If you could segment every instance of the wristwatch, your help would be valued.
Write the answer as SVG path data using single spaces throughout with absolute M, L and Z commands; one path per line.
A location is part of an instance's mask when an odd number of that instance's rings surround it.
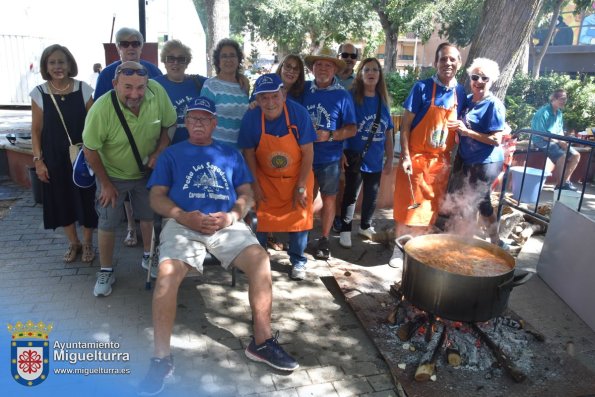
M 36 161 L 42 160 L 42 157 L 38 156 L 34 156 L 33 159 L 34 163 Z
M 298 186 L 297 191 L 299 194 L 303 194 L 306 190 L 306 188 L 304 187 L 299 187 Z
M 333 135 L 333 131 L 330 131 L 329 129 L 329 136 L 328 141 L 330 142 L 334 141 Z

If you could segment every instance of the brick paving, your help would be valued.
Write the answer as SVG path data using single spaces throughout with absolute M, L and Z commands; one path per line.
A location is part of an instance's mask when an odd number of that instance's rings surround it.
M 180 289 L 176 322 L 172 342 L 176 369 L 174 383 L 166 386 L 163 396 L 369 396 L 397 396 L 386 365 L 345 302 L 329 271 L 327 261 L 310 261 L 311 273 L 306 281 L 296 283 L 287 279 L 288 263 L 285 255 L 274 253 L 272 266 L 274 293 L 273 328 L 280 331 L 280 343 L 299 360 L 301 368 L 290 374 L 272 370 L 263 364 L 251 362 L 242 353 L 250 338 L 251 332 L 246 278 L 240 274 L 235 289 L 230 286 L 230 273 L 219 267 L 207 266 L 204 276 L 185 279 Z M 136 385 L 145 374 L 152 351 L 151 292 L 145 290 L 145 273 L 140 266 L 142 248 L 126 248 L 119 242 L 124 238 L 125 222 L 117 236 L 114 265 L 117 279 L 110 297 L 96 298 L 92 293 L 99 262 L 63 264 L 62 257 L 68 242 L 59 228 L 56 232 L 42 229 L 42 207 L 34 203 L 31 192 L 5 179 L 0 179 L 0 200 L 16 199 L 0 223 L 0 320 L 4 324 L 28 320 L 50 322 L 55 326 L 50 335 L 50 342 L 119 342 L 121 352 L 130 353 L 129 362 L 109 363 L 85 362 L 73 366 L 67 363 L 51 361 L 50 368 L 88 367 L 130 368 L 131 375 L 60 375 L 51 373 L 43 384 L 34 387 L 35 395 L 88 395 L 134 395 Z M 8 369 L 10 334 L 6 332 L 0 338 L 0 362 L 6 363 L 0 374 L 0 387 L 12 396 L 21 395 L 26 389 L 12 380 Z M 383 250 L 385 264 L 392 252 Z
M 172 344 L 176 367 L 174 383 L 166 385 L 164 396 L 399 396 L 386 365 L 347 304 L 330 271 L 335 261 L 309 261 L 311 272 L 307 281 L 296 283 L 287 278 L 288 262 L 286 255 L 271 252 L 274 295 L 273 328 L 280 331 L 280 343 L 299 360 L 301 366 L 297 371 L 287 374 L 250 361 L 242 354 L 251 333 L 246 279 L 240 274 L 235 289 L 230 286 L 231 274 L 217 266 L 206 267 L 204 276 L 187 278 L 181 286 Z M 44 383 L 28 391 L 12 379 L 8 369 L 10 333 L 0 336 L 0 362 L 6 363 L 0 373 L 1 395 L 14 396 L 29 395 L 37 397 L 47 395 L 130 396 L 146 372 L 152 351 L 151 292 L 145 290 L 145 272 L 140 268 L 141 247 L 128 248 L 119 242 L 124 238 L 125 222 L 117 236 L 114 265 L 117 279 L 112 295 L 97 299 L 92 293 L 99 262 L 63 264 L 62 257 L 68 243 L 61 231 L 43 230 L 41 206 L 34 203 L 31 192 L 2 177 L 0 181 L 0 201 L 15 200 L 0 220 L 0 320 L 4 324 L 30 320 L 54 323 L 54 329 L 50 336 L 50 342 L 119 342 L 119 351 L 131 355 L 128 362 L 83 362 L 73 365 L 63 362 L 51 361 L 51 368 L 128 368 L 130 375 L 60 375 L 52 373 Z M 510 307 L 546 335 L 548 344 L 560 355 L 570 353 L 595 373 L 595 334 L 537 276 L 521 288 L 514 289 L 510 299 Z M 393 278 L 387 265 L 392 249 L 386 245 L 364 243 L 356 236 L 352 250 L 341 250 L 334 238 L 331 247 L 334 256 L 358 264 L 364 262 L 389 284 Z M 519 267 L 535 267 L 542 244 L 541 238 L 533 238 L 523 249 L 517 263 Z M 377 231 L 390 226 L 390 211 L 378 211 Z

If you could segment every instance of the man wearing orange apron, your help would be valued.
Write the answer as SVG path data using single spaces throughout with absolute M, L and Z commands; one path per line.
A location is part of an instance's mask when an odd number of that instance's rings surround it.
M 313 194 L 314 178 L 312 170 L 313 154 L 313 143 L 317 137 L 308 112 L 304 107 L 292 101 L 286 101 L 281 78 L 276 74 L 265 74 L 257 79 L 254 89 L 254 93 L 258 106 L 245 114 L 241 125 L 238 144 L 243 150 L 246 161 L 255 178 L 253 186 L 258 222 L 257 237 L 262 246 L 266 247 L 268 232 L 289 232 L 289 245 L 288 252 L 292 266 L 291 278 L 297 280 L 305 279 L 307 259 L 304 254 L 308 239 L 308 232 L 313 226 Z
M 416 82 L 404 104 L 405 109 L 401 126 L 401 160 L 396 172 L 393 212 L 395 223 L 395 235 L 398 237 L 406 233 L 417 235 L 426 233 L 435 222 L 440 205 L 446 192 L 450 170 L 450 160 L 455 141 L 455 131 L 448 131 L 447 122 L 458 118 L 465 101 L 464 88 L 456 82 L 456 73 L 461 65 L 461 58 L 458 49 L 449 43 L 442 43 L 436 50 L 435 61 L 436 75 L 431 78 Z M 393 267 L 402 268 L 402 253 L 397 247 L 389 263 Z

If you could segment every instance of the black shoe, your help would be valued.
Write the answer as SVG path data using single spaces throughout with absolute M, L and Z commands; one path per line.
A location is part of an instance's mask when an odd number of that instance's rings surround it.
M 330 254 L 329 241 L 327 237 L 320 237 L 317 241 L 317 242 L 314 248 L 314 257 L 317 259 L 326 260 L 330 258 Z
M 569 181 L 567 181 L 559 187 L 558 188 L 558 189 L 563 190 L 577 191 L 577 188 Z
M 169 357 L 161 358 L 151 358 L 149 371 L 139 386 L 139 390 L 138 395 L 143 396 L 153 396 L 159 394 L 164 388 L 164 383 L 173 376 L 174 367 L 173 362 L 173 357 L 170 355 Z
M 268 339 L 260 345 L 256 345 L 253 337 L 244 354 L 250 359 L 254 361 L 266 363 L 268 365 L 278 370 L 291 371 L 296 370 L 299 366 L 296 360 L 287 353 L 283 349 L 278 343 L 278 336 L 279 332 L 277 331 L 274 337 Z
M 336 233 L 340 233 L 342 228 L 342 224 L 341 217 L 337 216 L 335 216 L 333 223 L 332 230 Z

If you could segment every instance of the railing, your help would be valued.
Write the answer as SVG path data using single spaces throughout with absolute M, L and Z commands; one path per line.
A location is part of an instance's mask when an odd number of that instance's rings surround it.
M 590 141 L 579 139 L 574 137 L 558 135 L 527 129 L 520 129 L 511 134 L 517 138 L 522 135 L 528 135 L 529 140 L 524 163 L 524 168 L 517 200 L 507 200 L 505 196 L 507 189 L 510 167 L 507 167 L 503 178 L 497 214 L 499 221 L 501 217 L 503 206 L 506 205 L 544 222 L 549 223 L 549 218 L 537 212 L 542 192 L 541 187 L 547 176 L 545 170 L 548 158 L 549 146 L 545 149 L 538 149 L 532 142 L 532 136 L 540 136 L 549 143 L 553 139 L 566 142 L 568 143 L 565 154 L 568 159 L 572 145 L 580 145 L 589 147 L 589 156 L 585 173 L 582 179 L 582 186 L 581 193 L 577 210 L 580 212 L 582 206 L 587 184 L 595 147 L 595 141 Z M 521 201 L 530 154 L 541 152 L 545 154 L 545 159 L 541 174 L 539 188 L 536 202 L 532 210 L 529 207 L 521 206 Z M 566 174 L 567 163 L 565 160 L 560 179 L 562 182 Z M 560 200 L 562 191 L 558 189 L 557 197 L 553 197 L 555 201 Z M 578 172 L 577 168 L 574 173 Z

